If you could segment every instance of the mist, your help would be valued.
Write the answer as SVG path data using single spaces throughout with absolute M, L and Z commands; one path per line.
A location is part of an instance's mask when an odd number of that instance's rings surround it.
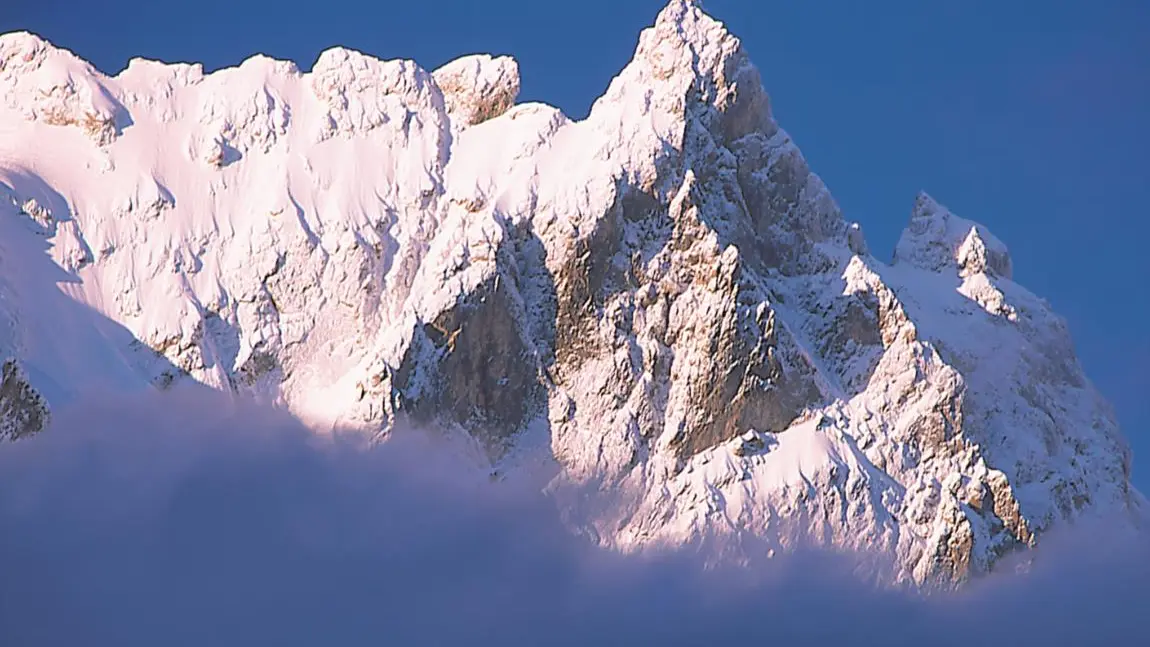
M 807 550 L 747 569 L 703 570 L 695 550 L 640 558 L 599 550 L 564 529 L 555 505 L 532 484 L 495 484 L 428 437 L 413 431 L 372 450 L 353 437 L 317 437 L 284 412 L 198 390 L 80 403 L 58 413 L 50 429 L 32 439 L 0 447 L 0 645 L 7 647 L 94 645 L 246 646 L 461 645 L 710 645 L 714 644 L 861 645 L 966 645 L 988 641 L 1049 646 L 1148 640 L 1145 610 L 1150 608 L 1150 543 L 1099 520 L 1046 538 L 1028 575 L 992 575 L 959 594 L 924 597 L 869 587 L 852 575 L 852 556 Z

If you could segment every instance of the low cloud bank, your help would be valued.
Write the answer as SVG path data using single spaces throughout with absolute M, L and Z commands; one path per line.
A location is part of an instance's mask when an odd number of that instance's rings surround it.
M 554 505 L 530 487 L 493 486 L 417 434 L 368 452 L 351 439 L 318 439 L 285 414 L 202 392 L 184 392 L 80 405 L 59 414 L 52 428 L 36 439 L 0 447 L 0 645 L 11 647 L 90 645 L 246 646 L 459 645 L 705 645 L 716 644 L 861 645 L 962 645 L 994 643 L 1048 646 L 1150 642 L 1145 613 L 1150 607 L 1150 545 L 1101 522 L 1046 540 L 1029 576 L 993 576 L 959 595 L 921 597 L 871 589 L 852 577 L 849 558 L 807 552 L 774 560 L 753 572 L 701 571 L 690 554 L 641 559 L 599 552 L 563 529 Z

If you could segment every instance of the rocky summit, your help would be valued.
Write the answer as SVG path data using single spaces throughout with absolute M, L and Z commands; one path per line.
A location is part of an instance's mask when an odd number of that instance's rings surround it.
M 1130 454 L 1110 409 L 1079 367 L 1065 323 L 1041 299 L 1014 282 L 1009 249 L 982 225 L 960 217 L 921 192 L 890 263 L 871 257 L 859 224 L 849 221 L 774 117 L 761 79 L 738 39 L 691 0 L 672 0 L 640 38 L 634 56 L 581 122 L 540 103 L 518 103 L 518 65 L 510 57 L 468 56 L 431 73 L 406 60 L 383 61 L 345 48 L 325 51 L 309 72 L 262 56 L 207 75 L 200 66 L 134 60 L 114 78 L 28 32 L 0 35 L 0 438 L 32 442 L 57 409 L 89 393 L 160 389 L 193 382 L 285 407 L 318 432 L 353 429 L 381 440 L 407 426 L 445 436 L 476 456 L 476 468 L 505 476 L 544 462 L 555 469 L 549 490 L 583 530 L 605 546 L 630 551 L 708 539 L 734 548 L 755 537 L 780 550 L 802 541 L 896 555 L 891 580 L 922 586 L 951 586 L 992 570 L 1002 556 L 1034 546 L 1048 529 L 1096 514 L 1143 521 L 1148 506 L 1130 484 Z M 564 503 L 564 490 L 596 490 L 595 505 Z

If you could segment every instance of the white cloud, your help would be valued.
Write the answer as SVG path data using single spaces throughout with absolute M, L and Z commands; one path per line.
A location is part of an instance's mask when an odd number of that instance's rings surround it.
M 689 554 L 642 560 L 598 552 L 563 530 L 554 506 L 531 490 L 494 486 L 474 478 L 431 443 L 409 440 L 367 453 L 350 441 L 320 442 L 286 414 L 192 392 L 78 406 L 57 416 L 56 426 L 36 439 L 0 448 L 0 643 L 8 647 L 47 645 L 439 645 L 735 644 L 840 645 L 968 645 L 985 643 L 1055 645 L 1108 644 L 1146 634 L 1144 612 L 1150 599 L 1150 553 L 1143 538 L 1120 537 L 1100 523 L 1045 543 L 1030 577 L 996 576 L 958 596 L 922 598 L 868 589 L 849 576 L 849 560 L 815 552 L 772 561 L 756 573 L 700 573 Z

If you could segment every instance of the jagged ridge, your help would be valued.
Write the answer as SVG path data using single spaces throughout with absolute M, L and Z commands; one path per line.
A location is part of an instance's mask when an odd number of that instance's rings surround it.
M 98 379 L 122 388 L 167 387 L 185 378 L 283 403 L 315 427 L 353 426 L 383 437 L 406 420 L 475 442 L 503 474 L 541 456 L 562 466 L 552 491 L 597 484 L 608 503 L 570 513 L 607 544 L 626 550 L 712 535 L 735 546 L 740 535 L 770 536 L 783 548 L 800 535 L 847 547 L 893 551 L 899 558 L 894 580 L 949 584 L 990 569 L 1001 554 L 1028 545 L 1049 526 L 1085 514 L 1138 510 L 1142 498 L 1129 486 L 1129 454 L 1108 408 L 1081 373 L 1063 323 L 1037 298 L 1014 283 L 1008 250 L 992 234 L 921 194 L 890 266 L 870 257 L 859 225 L 848 222 L 773 116 L 760 79 L 738 40 L 692 2 L 673 0 L 640 39 L 635 56 L 580 123 L 541 103 L 515 105 L 519 70 L 511 58 L 467 57 L 428 74 L 410 61 L 381 61 L 341 48 L 323 53 L 310 73 L 260 56 L 208 76 L 197 66 L 135 61 L 114 79 L 28 33 L 0 36 L 0 185 L 6 193 L 4 250 L 36 260 L 46 239 L 60 290 L 34 291 L 30 274 L 4 270 L 14 284 L 0 349 L 42 380 L 6 373 L 0 407 L 12 436 L 44 427 L 22 402 L 63 403 Z M 78 353 L 53 352 L 38 326 L 67 316 Z

